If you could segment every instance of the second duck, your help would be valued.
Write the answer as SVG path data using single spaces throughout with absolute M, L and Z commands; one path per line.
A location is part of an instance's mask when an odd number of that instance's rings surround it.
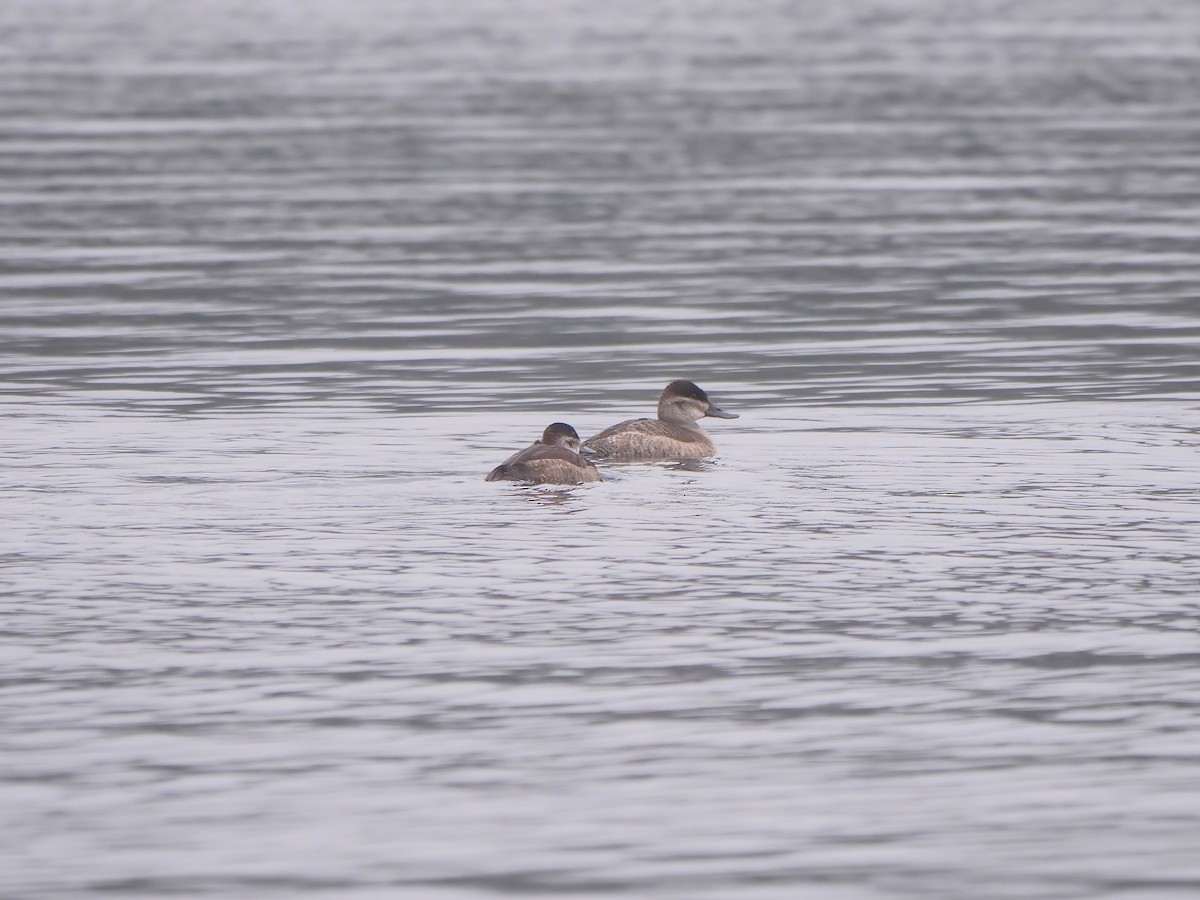
M 694 383 L 684 380 L 677 380 L 668 385 L 659 396 L 656 419 L 647 418 L 628 420 L 605 429 L 583 443 L 584 449 L 599 456 L 630 459 L 698 459 L 715 455 L 716 447 L 706 431 L 696 423 L 705 416 L 728 419 L 738 418 L 737 414 L 726 412 L 713 403 L 705 392 Z
M 540 440 L 513 455 L 489 474 L 485 481 L 518 481 L 537 484 L 578 484 L 603 480 L 595 465 L 579 455 L 580 445 L 579 436 L 572 426 L 560 422 L 552 424 L 545 429 Z

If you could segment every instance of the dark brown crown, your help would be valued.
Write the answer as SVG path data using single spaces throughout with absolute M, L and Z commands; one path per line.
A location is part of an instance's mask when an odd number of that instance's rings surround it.
M 676 380 L 669 384 L 665 389 L 663 393 L 664 395 L 694 399 L 703 403 L 708 403 L 709 399 L 707 394 L 695 384 L 689 381 L 683 380 Z
M 541 440 L 542 444 L 553 445 L 557 445 L 562 439 L 572 439 L 579 442 L 579 435 L 573 427 L 566 423 L 556 422 L 548 426 L 544 431 Z

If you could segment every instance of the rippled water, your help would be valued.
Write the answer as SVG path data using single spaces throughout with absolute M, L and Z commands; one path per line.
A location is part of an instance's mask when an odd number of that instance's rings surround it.
M 1200 254 L 1200 7 L 1179 2 L 763 2 L 176 2 L 12 0 L 0 6 L 0 448 L 1 452 L 0 893 L 7 897 L 178 896 L 781 898 L 1190 897 L 1200 891 Z M 609 466 L 604 484 L 558 489 L 482 483 L 486 472 L 558 418 L 588 433 L 651 409 L 662 385 L 691 377 L 742 418 L 710 427 L 723 455 L 707 463 Z

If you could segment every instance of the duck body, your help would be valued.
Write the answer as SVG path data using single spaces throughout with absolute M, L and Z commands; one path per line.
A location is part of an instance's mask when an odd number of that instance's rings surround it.
M 699 419 L 708 416 L 719 418 L 737 418 L 737 414 L 729 413 L 714 405 L 705 392 L 693 383 L 681 380 L 670 383 L 660 395 L 656 419 L 632 419 L 610 426 L 587 440 L 583 445 L 586 450 L 599 456 L 616 459 L 699 459 L 715 455 L 718 449 L 705 430 L 697 424 Z
M 577 484 L 602 481 L 602 477 L 594 464 L 580 455 L 580 439 L 574 428 L 564 423 L 554 423 L 545 429 L 541 439 L 512 455 L 486 477 L 486 481 L 514 481 L 538 484 Z
M 658 419 L 641 418 L 624 421 L 605 429 L 587 440 L 583 447 L 599 456 L 612 458 L 649 459 L 698 459 L 716 455 L 717 449 L 707 432 L 697 426 L 688 427 L 680 423 L 665 422 Z

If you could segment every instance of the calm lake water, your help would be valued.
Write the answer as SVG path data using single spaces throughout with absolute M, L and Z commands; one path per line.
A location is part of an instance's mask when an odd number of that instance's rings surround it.
M 7 898 L 170 897 L 1067 898 L 1197 897 L 1200 882 L 1200 6 L 1184 2 L 520 2 L 7 0 L 0 9 L 0 501 L 0 894 Z M 584 434 L 651 410 L 663 384 L 692 378 L 741 419 L 711 424 L 722 456 L 706 463 L 608 466 L 605 484 L 559 489 L 482 482 L 491 468 L 560 418 Z

